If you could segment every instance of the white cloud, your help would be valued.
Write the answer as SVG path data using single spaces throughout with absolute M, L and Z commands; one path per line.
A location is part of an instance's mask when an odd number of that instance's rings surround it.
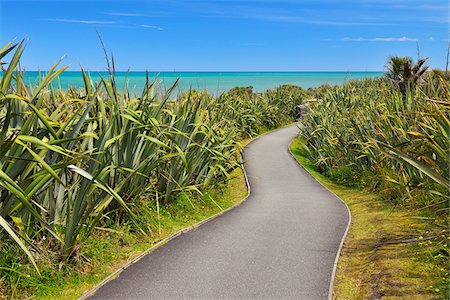
M 116 24 L 116 22 L 112 21 L 91 20 L 86 20 L 68 19 L 45 19 L 48 21 L 61 22 L 68 23 L 72 23 L 91 24 L 100 24 L 104 25 L 111 24 Z
M 364 42 L 416 42 L 420 40 L 416 38 L 409 38 L 404 36 L 399 38 L 393 37 L 387 37 L 369 38 L 365 38 L 361 37 L 357 38 L 352 38 L 348 37 L 342 38 L 339 40 L 344 41 Z
M 253 12 L 250 10 L 241 10 L 239 14 L 231 13 L 228 17 L 237 17 L 247 19 L 256 19 L 275 22 L 293 23 L 306 24 L 318 25 L 341 26 L 389 26 L 396 25 L 392 23 L 376 22 L 366 22 L 354 21 L 329 20 L 318 18 L 304 17 L 294 16 L 286 14 L 281 13 L 277 14 L 262 12 Z
M 150 25 L 142 24 L 140 26 L 144 28 L 146 28 L 158 30 L 161 31 L 165 29 L 162 28 L 154 25 Z
M 47 21 L 57 22 L 70 23 L 84 24 L 101 25 L 112 25 L 113 27 L 120 28 L 143 28 L 152 29 L 160 31 L 165 30 L 161 27 L 153 25 L 141 24 L 140 24 L 113 21 L 91 20 L 68 19 L 66 19 L 58 18 L 56 19 L 44 19 Z

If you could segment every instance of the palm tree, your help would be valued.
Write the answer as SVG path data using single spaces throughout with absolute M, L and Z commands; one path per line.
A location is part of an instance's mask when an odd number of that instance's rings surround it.
M 398 87 L 402 95 L 406 96 L 407 90 L 409 86 L 410 88 L 418 83 L 429 67 L 424 65 L 427 62 L 428 58 L 420 58 L 414 65 L 413 59 L 409 57 L 391 56 L 388 60 L 386 67 L 388 71 L 386 75 L 389 80 L 397 87 Z

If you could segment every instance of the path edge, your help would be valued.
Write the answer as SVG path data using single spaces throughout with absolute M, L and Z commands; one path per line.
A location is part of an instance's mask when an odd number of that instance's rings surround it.
M 100 282 L 82 294 L 77 300 L 84 300 L 95 294 L 100 288 L 110 281 L 116 278 L 126 269 L 146 256 L 160 247 L 164 245 L 171 240 L 217 218 L 221 216 L 244 203 L 249 198 L 251 193 L 251 189 L 247 173 L 245 169 L 245 162 L 243 156 L 244 150 L 252 143 L 262 137 L 266 135 L 286 127 L 295 125 L 299 124 L 296 122 L 291 123 L 269 131 L 255 137 L 244 146 L 240 154 L 240 161 L 242 165 L 241 169 L 243 170 L 246 185 L 247 189 L 247 195 L 238 203 L 226 209 L 221 211 L 214 215 L 194 224 L 184 228 L 161 240 L 147 249 L 136 257 L 119 267 Z
M 291 156 L 298 165 L 305 171 L 316 181 L 332 194 L 344 204 L 347 210 L 348 218 L 348 222 L 345 230 L 342 236 L 335 259 L 331 276 L 327 300 L 333 300 L 333 292 L 337 266 L 338 265 L 338 261 L 340 257 L 344 242 L 348 234 L 351 225 L 352 217 L 351 212 L 347 204 L 336 194 L 327 188 L 318 180 L 300 163 L 292 152 L 290 146 L 292 142 L 296 137 L 288 144 L 288 151 Z M 298 127 L 300 134 L 302 130 Z
M 193 230 L 206 223 L 221 216 L 222 215 L 239 206 L 249 198 L 250 194 L 250 187 L 248 178 L 247 174 L 243 165 L 242 165 L 241 169 L 243 171 L 247 188 L 247 194 L 240 202 L 205 219 L 194 224 L 184 228 L 161 240 L 147 249 L 136 257 L 121 266 L 96 285 L 81 295 L 77 300 L 84 300 L 93 295 L 102 287 L 108 282 L 113 280 L 119 276 L 123 271 L 143 258 L 160 247 L 164 245 L 173 239 L 181 235 Z M 240 159 L 243 164 L 243 157 L 241 152 L 240 156 L 242 157 Z

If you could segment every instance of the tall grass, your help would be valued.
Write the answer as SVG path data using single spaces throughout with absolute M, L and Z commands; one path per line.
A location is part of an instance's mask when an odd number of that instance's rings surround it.
M 408 259 L 413 263 L 419 258 L 434 266 L 431 277 L 433 284 L 426 286 L 435 294 L 435 298 L 447 298 L 449 290 L 448 278 L 449 238 L 448 234 L 450 162 L 450 81 L 447 73 L 430 71 L 413 85 L 410 81 L 402 84 L 402 88 L 384 78 L 353 81 L 341 86 L 329 87 L 322 89 L 308 116 L 304 120 L 303 134 L 306 139 L 308 153 L 318 170 L 339 183 L 351 186 L 365 187 L 377 192 L 382 204 L 391 209 L 401 206 L 400 213 L 393 212 L 391 218 L 402 218 L 405 224 L 420 224 L 427 229 L 415 234 L 410 228 L 399 229 L 393 227 L 388 236 L 383 236 L 383 221 L 374 219 L 372 236 L 364 238 L 364 247 L 370 246 L 371 241 L 379 240 L 382 245 L 387 240 L 409 251 Z M 368 248 L 372 256 L 378 249 Z M 389 256 L 394 254 L 389 249 Z
M 321 95 L 321 99 L 315 103 L 305 122 L 304 132 L 311 155 L 319 169 L 342 183 L 353 185 L 364 185 L 381 192 L 384 197 L 397 204 L 415 210 L 426 210 L 434 214 L 444 214 L 448 212 L 449 173 L 450 117 L 450 82 L 443 76 L 430 71 L 422 82 L 409 90 L 405 95 L 384 78 L 349 82 L 345 85 L 329 88 Z
M 94 83 L 87 72 L 83 71 L 84 87 L 65 91 L 58 88 L 55 80 L 67 68 L 57 63 L 34 83 L 30 84 L 18 66 L 23 52 L 23 42 L 16 45 L 9 43 L 0 50 L 0 59 L 5 63 L 0 83 L 0 243 L 12 249 L 21 249 L 38 271 L 39 260 L 51 253 L 57 264 L 65 265 L 78 255 L 79 244 L 91 234 L 95 228 L 108 225 L 111 221 L 117 224 L 131 224 L 137 235 L 155 235 L 150 226 L 140 220 L 139 214 L 146 210 L 136 199 L 144 196 L 154 200 L 157 205 L 168 205 L 181 193 L 189 192 L 200 193 L 206 188 L 226 181 L 230 171 L 239 166 L 239 139 L 257 134 L 263 128 L 273 128 L 292 120 L 295 103 L 301 103 L 304 91 L 281 88 L 258 94 L 253 93 L 234 95 L 230 92 L 216 97 L 194 91 L 177 96 L 171 95 L 177 83 L 166 91 L 159 89 L 157 80 L 148 78 L 141 94 L 131 93 L 126 86 L 120 91 L 115 81 L 114 62 L 108 59 L 109 75 Z M 1 260 L 0 277 L 7 276 L 12 261 Z M 7 63 L 4 59 L 8 54 L 12 56 Z

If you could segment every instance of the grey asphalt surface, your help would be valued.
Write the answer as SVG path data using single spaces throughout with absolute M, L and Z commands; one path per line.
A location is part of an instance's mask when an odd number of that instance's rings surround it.
M 244 153 L 245 165 L 251 188 L 251 195 L 242 205 L 192 231 L 173 239 L 122 272 L 118 278 L 109 282 L 98 290 L 90 299 L 305 299 L 327 299 L 335 258 L 349 220 L 348 211 L 344 204 L 303 170 L 288 152 L 289 142 L 300 132 L 294 124 L 265 135 L 249 144 Z

